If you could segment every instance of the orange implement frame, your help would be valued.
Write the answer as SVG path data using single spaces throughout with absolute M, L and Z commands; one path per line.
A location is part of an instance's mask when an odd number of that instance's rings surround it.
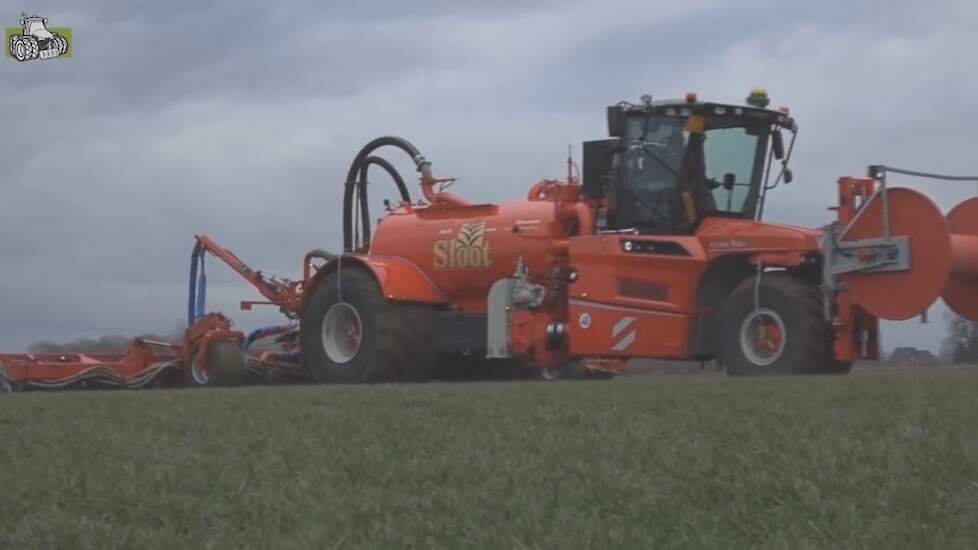
M 253 305 L 274 305 L 280 307 L 284 313 L 295 315 L 300 311 L 303 282 L 274 277 L 267 277 L 260 271 L 253 270 L 232 252 L 225 248 L 209 237 L 204 235 L 196 235 L 197 247 L 202 251 L 209 252 L 220 259 L 257 289 L 268 301 L 241 301 L 242 310 L 250 310 Z M 315 252 L 311 252 L 306 256 L 304 269 L 306 277 L 310 277 L 311 263 Z
M 175 375 L 180 368 L 179 352 L 181 348 L 173 344 L 136 339 L 125 353 L 61 354 L 0 354 L 0 364 L 5 372 L 8 383 L 15 388 L 57 389 L 87 384 L 108 387 L 140 388 L 155 382 L 165 385 L 179 385 L 178 379 Z

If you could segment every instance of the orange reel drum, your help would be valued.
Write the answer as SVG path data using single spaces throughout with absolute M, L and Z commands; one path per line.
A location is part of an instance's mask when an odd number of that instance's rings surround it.
M 950 309 L 960 316 L 973 321 L 978 321 L 978 197 L 966 200 L 955 207 L 946 217 L 951 233 L 952 250 L 951 277 L 943 291 L 943 299 Z
M 906 188 L 891 188 L 886 191 L 889 204 L 890 234 L 894 237 L 907 237 L 910 245 L 910 268 L 902 271 L 870 272 L 856 272 L 843 275 L 855 302 L 877 317 L 889 320 L 904 320 L 922 314 L 940 297 L 959 315 L 978 321 L 978 199 L 970 199 L 957 206 L 946 219 L 935 204 L 922 193 Z M 868 204 L 845 238 L 845 242 L 865 239 L 883 238 L 883 201 L 878 198 Z

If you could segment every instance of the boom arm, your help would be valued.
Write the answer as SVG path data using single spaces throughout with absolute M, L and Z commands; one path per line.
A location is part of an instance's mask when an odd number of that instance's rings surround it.
M 196 242 L 192 255 L 190 273 L 188 305 L 188 325 L 191 325 L 205 314 L 206 290 L 206 276 L 204 270 L 204 254 L 209 252 L 220 259 L 257 289 L 268 302 L 241 301 L 241 309 L 250 309 L 253 304 L 262 303 L 279 306 L 283 313 L 290 317 L 297 315 L 301 306 L 301 282 L 275 277 L 267 278 L 260 271 L 253 270 L 233 253 L 205 235 L 195 235 Z

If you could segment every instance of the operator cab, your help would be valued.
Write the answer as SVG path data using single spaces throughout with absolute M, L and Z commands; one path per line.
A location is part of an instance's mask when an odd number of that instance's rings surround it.
M 691 233 L 703 218 L 720 216 L 750 219 L 760 218 L 765 192 L 781 181 L 791 181 L 781 129 L 791 131 L 792 143 L 798 127 L 785 112 L 769 110 L 766 92 L 755 89 L 747 99 L 747 106 L 699 102 L 693 93 L 684 100 L 654 101 L 646 95 L 640 104 L 623 102 L 607 108 L 610 139 L 584 143 L 583 176 L 584 192 L 593 198 L 601 200 L 606 208 L 604 216 L 599 216 L 598 230 L 669 234 Z M 778 176 L 770 182 L 772 167 L 778 161 L 781 165 Z

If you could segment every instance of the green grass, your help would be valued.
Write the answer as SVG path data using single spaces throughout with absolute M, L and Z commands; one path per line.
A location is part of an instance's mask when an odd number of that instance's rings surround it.
M 203 391 L 87 392 L 0 395 L 0 547 L 123 548 L 464 547 L 543 548 L 968 548 L 978 543 L 978 370 L 947 373 L 871 374 L 832 378 L 732 379 L 717 376 L 639 377 L 603 382 L 449 384 L 358 387 L 266 387 Z

